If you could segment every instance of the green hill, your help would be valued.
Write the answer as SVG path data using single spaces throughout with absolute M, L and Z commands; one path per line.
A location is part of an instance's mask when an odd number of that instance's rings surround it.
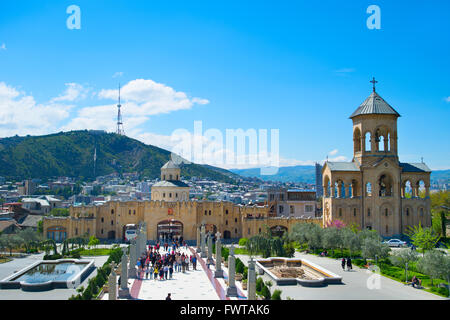
M 169 160 L 171 152 L 151 145 L 147 145 L 137 140 L 128 137 L 102 131 L 85 130 L 81 131 L 62 132 L 55 134 L 40 136 L 12 137 L 0 139 L 0 175 L 10 179 L 47 178 L 62 176 L 76 177 L 81 179 L 94 178 L 94 151 L 96 147 L 97 156 L 95 176 L 107 175 L 115 172 L 122 173 L 136 172 L 142 177 L 155 178 L 160 177 L 160 167 Z M 207 177 L 219 181 L 232 182 L 237 175 L 225 170 L 213 167 L 194 164 L 182 164 L 182 175 L 186 177 L 196 176 L 203 178 Z

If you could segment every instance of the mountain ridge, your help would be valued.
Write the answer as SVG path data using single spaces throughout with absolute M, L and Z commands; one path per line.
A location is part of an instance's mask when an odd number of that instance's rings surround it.
M 38 136 L 16 136 L 4 138 L 0 138 L 0 175 L 10 179 L 50 178 L 61 176 L 75 177 L 91 179 L 97 176 L 107 175 L 115 172 L 120 173 L 138 172 L 142 177 L 155 178 L 160 177 L 160 167 L 170 159 L 171 152 L 155 146 L 145 144 L 135 139 L 113 133 L 97 130 L 77 130 Z M 224 169 L 196 164 L 182 164 L 181 166 L 183 176 L 188 177 L 196 176 L 200 178 L 207 177 L 218 181 L 231 182 L 238 176 Z M 94 172 L 94 155 L 96 149 L 95 175 Z

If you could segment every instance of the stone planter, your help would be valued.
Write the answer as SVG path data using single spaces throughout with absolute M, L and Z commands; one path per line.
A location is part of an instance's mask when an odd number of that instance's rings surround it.
M 243 275 L 239 273 L 236 273 L 235 278 L 236 281 L 242 281 L 243 277 Z

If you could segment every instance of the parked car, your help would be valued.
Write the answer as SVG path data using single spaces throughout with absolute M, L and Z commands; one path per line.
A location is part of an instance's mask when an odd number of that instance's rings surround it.
M 402 247 L 407 245 L 407 243 L 398 239 L 389 239 L 391 240 L 385 241 L 382 243 L 388 244 L 389 247 Z

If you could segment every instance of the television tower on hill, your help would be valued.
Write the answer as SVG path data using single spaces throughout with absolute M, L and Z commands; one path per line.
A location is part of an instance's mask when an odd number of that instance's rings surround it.
M 121 109 L 120 96 L 120 83 L 119 86 L 119 93 L 118 102 L 117 109 L 118 107 L 117 122 L 117 128 L 116 133 L 120 135 L 125 135 L 125 134 L 123 126 L 122 117 L 120 107 Z

